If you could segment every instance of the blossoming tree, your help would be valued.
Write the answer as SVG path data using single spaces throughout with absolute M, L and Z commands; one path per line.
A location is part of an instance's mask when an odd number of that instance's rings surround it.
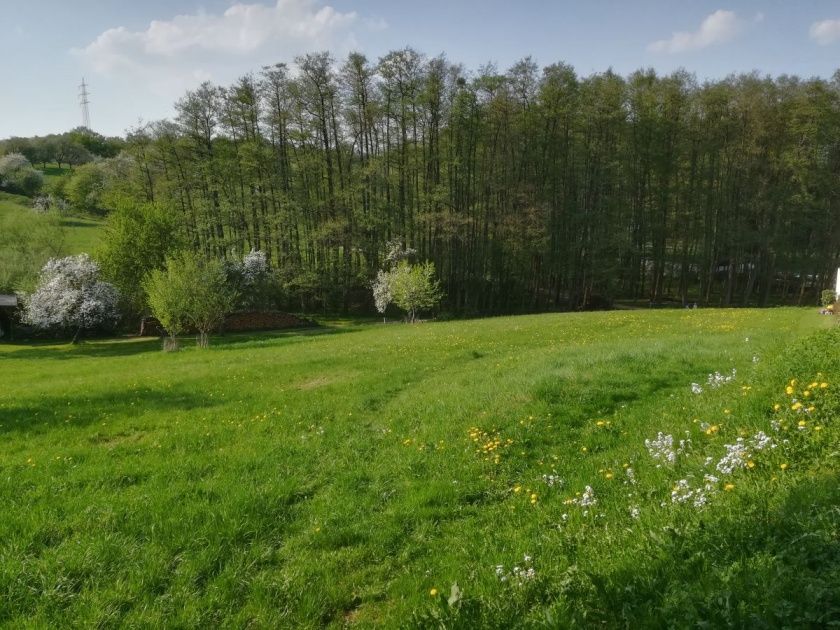
M 99 265 L 86 254 L 49 260 L 42 269 L 36 290 L 24 298 L 24 321 L 40 329 L 74 330 L 73 343 L 77 342 L 82 331 L 100 326 L 115 324 L 119 316 L 119 293 L 113 285 L 99 280 Z

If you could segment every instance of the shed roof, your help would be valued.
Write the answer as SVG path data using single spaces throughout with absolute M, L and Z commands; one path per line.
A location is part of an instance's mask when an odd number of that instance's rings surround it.
M 8 306 L 15 307 L 18 303 L 17 296 L 12 294 L 0 294 L 0 307 L 4 306 Z

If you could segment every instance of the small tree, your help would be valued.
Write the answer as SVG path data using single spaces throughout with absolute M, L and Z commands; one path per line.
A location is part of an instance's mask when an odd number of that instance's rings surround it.
M 50 259 L 43 268 L 35 291 L 24 299 L 24 321 L 42 329 L 76 329 L 72 341 L 76 343 L 82 330 L 104 325 L 114 325 L 119 317 L 118 306 L 119 294 L 115 287 L 99 280 L 99 267 L 86 253 L 59 259 Z
M 383 323 L 385 320 L 384 313 L 392 301 L 391 282 L 391 274 L 383 270 L 378 270 L 376 278 L 371 285 L 376 309 L 379 313 L 383 315 Z
M 431 308 L 438 304 L 442 296 L 442 292 L 439 282 L 436 278 L 434 263 L 428 262 L 412 266 L 404 259 L 389 273 L 390 277 L 389 285 L 393 300 L 397 306 L 406 311 L 410 322 L 415 322 L 418 310 Z
M 189 323 L 187 315 L 187 303 L 189 299 L 191 286 L 187 283 L 188 277 L 180 271 L 176 265 L 167 260 L 166 268 L 162 269 L 153 269 L 147 276 L 143 283 L 148 305 L 152 312 L 169 335 L 163 342 L 163 351 L 175 351 L 179 348 L 178 336 L 184 333 Z
M 832 289 L 827 289 L 822 291 L 821 296 L 821 305 L 824 307 L 828 307 L 834 304 L 836 300 L 836 292 Z
M 207 261 L 190 252 L 183 252 L 167 259 L 165 269 L 153 271 L 144 282 L 150 307 L 170 335 L 169 350 L 178 347 L 174 337 L 185 330 L 191 324 L 198 332 L 197 344 L 206 348 L 209 344 L 209 333 L 220 325 L 226 315 L 232 308 L 237 296 L 235 291 L 228 283 L 223 264 L 217 260 Z

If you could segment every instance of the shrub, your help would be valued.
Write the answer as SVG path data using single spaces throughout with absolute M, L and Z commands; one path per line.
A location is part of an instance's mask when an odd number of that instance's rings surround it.
M 821 304 L 824 308 L 834 304 L 837 296 L 833 289 L 827 289 L 822 291 L 821 296 Z
M 236 291 L 229 285 L 223 264 L 217 260 L 206 261 L 190 251 L 167 258 L 164 270 L 152 270 L 144 283 L 150 308 L 166 329 L 170 337 L 168 344 L 171 348 L 177 347 L 176 336 L 185 331 L 190 324 L 198 331 L 197 342 L 200 348 L 209 346 L 209 333 L 220 325 L 225 315 L 232 309 L 237 296 Z
M 32 167 L 30 161 L 23 155 L 16 152 L 0 157 L 0 187 L 16 192 L 31 196 L 40 190 L 43 185 L 43 174 Z

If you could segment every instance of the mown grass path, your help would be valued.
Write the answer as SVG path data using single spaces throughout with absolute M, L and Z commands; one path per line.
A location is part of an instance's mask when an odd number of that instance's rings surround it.
M 703 509 L 671 504 L 671 488 L 678 478 L 699 476 L 705 456 L 719 455 L 724 443 L 765 426 L 785 379 L 776 356 L 827 323 L 810 309 L 619 312 L 528 316 L 414 325 L 374 325 L 217 339 L 209 350 L 163 354 L 153 340 L 94 341 L 79 345 L 0 345 L 0 623 L 11 626 L 84 625 L 280 627 L 358 624 L 478 626 L 587 622 L 657 624 L 683 610 L 686 618 L 746 624 L 766 603 L 705 600 L 749 589 L 739 570 L 761 577 L 779 568 L 766 540 L 746 559 L 765 568 L 752 570 L 742 553 L 710 535 L 708 528 L 717 519 L 735 530 L 755 518 L 741 504 L 793 500 L 776 458 L 789 458 L 784 448 L 764 457 L 727 492 L 722 479 Z M 657 466 L 643 443 L 661 431 L 694 441 L 675 468 Z M 724 387 L 693 395 L 689 384 L 735 368 L 738 378 Z M 812 486 L 835 479 L 833 462 L 824 474 L 811 471 Z M 598 502 L 586 510 L 580 497 L 590 485 Z M 445 601 L 456 582 L 463 599 L 450 607 Z

